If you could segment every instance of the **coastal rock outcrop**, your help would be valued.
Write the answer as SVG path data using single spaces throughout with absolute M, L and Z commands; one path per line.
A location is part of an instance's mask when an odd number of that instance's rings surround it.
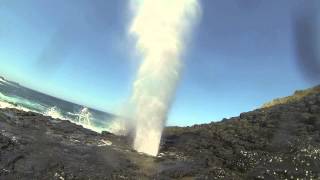
M 196 125 L 189 127 L 166 127 L 162 139 L 160 152 L 157 158 L 138 153 L 131 148 L 131 140 L 126 137 L 117 136 L 107 132 L 97 133 L 65 120 L 55 119 L 31 112 L 25 112 L 14 109 L 0 109 L 0 179 L 298 179 L 320 179 L 320 91 L 317 86 L 312 93 L 298 98 L 291 97 L 292 100 L 267 106 L 250 112 L 240 114 L 240 116 L 208 124 Z

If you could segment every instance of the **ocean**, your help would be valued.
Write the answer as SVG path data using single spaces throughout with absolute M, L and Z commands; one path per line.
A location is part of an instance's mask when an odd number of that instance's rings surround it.
M 117 118 L 113 114 L 94 109 L 70 102 L 48 95 L 36 91 L 22 86 L 15 82 L 9 81 L 4 78 L 0 76 L 0 108 L 14 108 L 19 109 L 25 111 L 30 111 L 38 113 L 58 119 L 64 120 L 68 120 L 74 123 L 81 125 L 85 128 L 90 129 L 97 132 L 108 131 L 115 131 L 114 126 L 118 122 L 115 122 Z

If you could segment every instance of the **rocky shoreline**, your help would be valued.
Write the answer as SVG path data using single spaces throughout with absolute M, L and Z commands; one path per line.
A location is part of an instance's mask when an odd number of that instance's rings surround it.
M 304 96 L 293 101 L 283 102 L 249 112 L 243 113 L 239 116 L 219 122 L 188 127 L 166 127 L 162 140 L 160 152 L 158 157 L 152 157 L 138 153 L 131 148 L 129 139 L 106 132 L 99 134 L 67 121 L 55 119 L 31 112 L 25 112 L 14 109 L 0 109 L 0 179 L 121 179 L 260 179 L 320 179 L 320 86 L 313 88 L 313 93 L 309 93 Z

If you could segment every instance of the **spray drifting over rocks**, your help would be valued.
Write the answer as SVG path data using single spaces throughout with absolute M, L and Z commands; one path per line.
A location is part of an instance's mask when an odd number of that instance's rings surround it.
M 163 128 L 165 124 L 167 116 L 176 88 L 180 76 L 181 64 L 181 54 L 184 48 L 185 40 L 198 16 L 200 11 L 200 7 L 197 0 L 140 0 L 131 0 L 135 14 L 130 29 L 130 34 L 136 38 L 136 50 L 141 53 L 142 61 L 138 73 L 133 85 L 133 93 L 131 98 L 131 102 L 134 107 L 134 113 L 133 115 L 135 127 L 134 147 L 137 151 L 152 155 L 157 155 Z

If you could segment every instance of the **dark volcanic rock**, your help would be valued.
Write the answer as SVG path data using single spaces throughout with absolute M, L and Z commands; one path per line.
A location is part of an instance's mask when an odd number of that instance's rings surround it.
M 125 137 L 119 137 L 107 132 L 99 134 L 83 128 L 68 121 L 61 121 L 30 112 L 23 112 L 13 109 L 0 109 L 0 179 L 186 179 L 306 179 L 320 179 L 320 93 L 317 88 L 312 93 L 287 102 L 252 111 L 230 119 L 225 119 L 221 122 L 185 127 L 172 127 L 166 128 L 162 140 L 160 152 L 158 157 L 150 157 L 136 152 L 130 148 L 130 140 Z M 299 96 L 304 92 L 299 91 Z

